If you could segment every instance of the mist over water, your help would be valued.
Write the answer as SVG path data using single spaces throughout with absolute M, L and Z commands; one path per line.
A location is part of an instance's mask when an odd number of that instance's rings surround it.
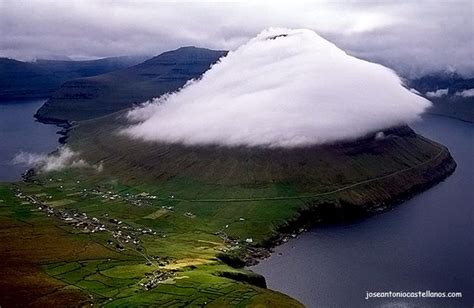
M 13 181 L 21 180 L 21 175 L 28 167 L 22 164 L 14 164 L 14 159 L 17 154 L 22 152 L 27 153 L 39 153 L 46 154 L 54 150 L 58 145 L 58 140 L 59 136 L 55 133 L 59 130 L 57 126 L 43 124 L 35 121 L 34 115 L 44 102 L 44 100 L 31 100 L 27 101 L 17 101 L 1 102 L 0 107 L 0 182 Z

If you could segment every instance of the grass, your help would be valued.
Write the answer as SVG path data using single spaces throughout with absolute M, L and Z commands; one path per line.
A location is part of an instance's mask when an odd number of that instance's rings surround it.
M 80 151 L 83 158 L 92 163 L 103 162 L 103 172 L 87 169 L 73 169 L 37 175 L 31 182 L 0 185 L 1 258 L 6 260 L 8 277 L 1 290 L 8 290 L 12 296 L 0 293 L 0 304 L 12 302 L 21 294 L 44 285 L 44 290 L 58 290 L 58 297 L 32 291 L 25 302 L 54 301 L 57 297 L 68 303 L 91 302 L 106 306 L 156 305 L 161 306 L 207 305 L 217 307 L 236 306 L 240 307 L 299 306 L 298 302 L 280 293 L 263 288 L 259 276 L 244 269 L 232 268 L 217 257 L 224 254 L 240 257 L 256 246 L 264 245 L 293 220 L 301 218 L 301 213 L 310 209 L 322 218 L 329 209 L 346 215 L 343 207 L 348 204 L 363 211 L 400 197 L 407 192 L 444 176 L 455 167 L 446 148 L 415 134 L 406 127 L 386 133 L 392 136 L 382 141 L 367 139 L 355 143 L 293 150 L 203 147 L 186 148 L 182 146 L 149 144 L 127 139 L 114 133 L 121 121 L 117 115 L 83 123 L 72 131 L 68 144 L 74 149 Z M 96 219 L 104 226 L 104 230 L 92 233 L 67 222 L 59 211 L 81 215 L 85 213 L 89 220 Z M 33 202 L 49 205 L 55 212 L 50 217 Z M 30 276 L 16 276 L 28 267 Z M 160 282 L 147 287 L 157 276 Z M 20 285 L 14 286 L 14 281 L 21 281 Z
M 189 209 L 183 208 L 152 219 L 146 218 L 160 210 L 161 202 L 144 207 L 132 207 L 121 201 L 109 201 L 103 202 L 95 195 L 85 199 L 71 190 L 82 191 L 88 184 L 69 185 L 69 174 L 63 173 L 52 182 L 45 178 L 45 184 L 38 183 L 6 184 L 0 186 L 1 206 L 1 221 L 11 220 L 15 227 L 2 226 L 4 240 L 9 236 L 15 239 L 14 243 L 7 244 L 2 241 L 2 258 L 7 258 L 11 279 L 22 281 L 25 292 L 31 292 L 39 287 L 35 279 L 34 285 L 25 277 L 18 277 L 27 266 L 33 265 L 33 274 L 47 281 L 45 289 L 63 287 L 69 285 L 73 287 L 63 300 L 75 303 L 88 301 L 107 306 L 134 305 L 178 305 L 202 303 L 221 305 L 253 305 L 253 299 L 275 304 L 284 303 L 289 306 L 299 306 L 297 302 L 284 295 L 240 281 L 216 275 L 220 271 L 233 269 L 214 258 L 217 252 L 227 247 L 223 240 L 211 232 L 212 227 L 193 229 L 189 221 L 202 221 L 204 217 L 193 219 L 185 217 L 182 212 Z M 107 233 L 85 234 L 56 218 L 47 216 L 31 204 L 23 204 L 25 199 L 16 196 L 20 190 L 23 196 L 33 196 L 38 200 L 44 200 L 54 204 L 56 209 L 66 208 L 79 210 L 103 219 L 105 214 L 130 225 L 159 229 L 167 237 L 144 235 L 140 236 L 140 240 L 147 256 L 160 256 L 172 261 L 161 266 L 147 265 L 146 260 L 141 254 L 128 247 L 123 251 L 119 251 L 106 243 L 114 238 Z M 167 272 L 172 271 L 173 275 L 150 290 L 146 290 L 140 285 L 156 270 Z M 38 301 L 43 296 L 32 294 L 26 303 Z M 41 232 L 36 228 L 32 231 L 24 225 L 41 225 Z M 1 303 L 8 303 L 6 294 L 0 294 Z M 236 294 L 251 294 L 252 296 L 240 297 Z M 166 216 L 172 220 L 162 222 Z M 19 299 L 15 298 L 10 299 L 15 303 Z M 205 215 L 199 211 L 197 215 Z M 33 239 L 39 246 L 34 245 Z

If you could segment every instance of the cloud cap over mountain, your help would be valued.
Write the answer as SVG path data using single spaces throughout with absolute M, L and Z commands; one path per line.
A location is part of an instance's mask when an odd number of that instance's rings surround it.
M 415 120 L 431 103 L 403 87 L 398 76 L 388 68 L 350 56 L 330 42 L 310 30 L 269 29 L 264 31 L 244 45 L 224 57 L 198 80 L 190 82 L 179 92 L 163 96 L 129 112 L 128 117 L 135 123 L 124 131 L 127 135 L 144 140 L 195 145 L 216 144 L 230 146 L 246 145 L 251 146 L 292 147 L 326 143 L 355 138 L 386 128 Z

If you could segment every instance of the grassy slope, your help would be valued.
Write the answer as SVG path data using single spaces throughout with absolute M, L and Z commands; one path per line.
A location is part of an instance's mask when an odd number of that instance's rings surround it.
M 212 307 L 235 306 L 269 306 L 298 307 L 297 302 L 279 293 L 221 276 L 221 272 L 237 272 L 247 278 L 253 275 L 243 270 L 232 269 L 215 258 L 216 252 L 227 248 L 222 239 L 215 235 L 191 229 L 193 218 L 179 217 L 183 222 L 179 228 L 166 227 L 156 214 L 162 201 L 140 207 L 121 200 L 111 200 L 91 195 L 85 197 L 80 194 L 84 189 L 90 190 L 97 182 L 88 180 L 85 174 L 64 172 L 37 178 L 36 183 L 7 184 L 0 185 L 1 256 L 4 265 L 1 269 L 3 279 L 0 285 L 0 301 L 1 305 L 24 304 L 55 306 L 78 305 L 89 302 L 107 306 L 134 305 L 180 306 L 185 305 L 197 306 L 206 303 Z M 157 235 L 140 234 L 140 246 L 124 242 L 124 251 L 114 248 L 117 241 L 110 232 L 84 233 L 82 228 L 75 228 L 57 217 L 47 217 L 30 198 L 40 202 L 42 207 L 49 206 L 57 210 L 63 209 L 74 210 L 96 217 L 109 228 L 113 224 L 108 221 L 113 218 L 124 222 L 120 226 L 153 228 L 158 231 Z M 153 272 L 172 274 L 169 278 L 147 291 L 139 284 L 146 281 Z M 104 189 L 125 193 L 117 183 L 100 183 Z M 171 211 L 160 218 L 182 215 Z M 153 258 L 157 256 L 167 262 L 163 265 Z M 77 178 L 85 177 L 83 182 L 77 183 Z M 16 197 L 18 192 L 27 197 Z M 108 241 L 115 241 L 111 246 Z
M 131 140 L 117 133 L 117 128 L 124 124 L 119 114 L 84 123 L 72 131 L 69 141 L 70 145 L 80 151 L 85 159 L 94 163 L 103 162 L 105 171 L 97 177 L 113 180 L 138 190 L 145 190 L 158 195 L 165 201 L 172 194 L 184 213 L 189 211 L 198 213 L 197 218 L 210 233 L 230 223 L 228 234 L 240 239 L 250 237 L 262 241 L 275 234 L 278 227 L 297 215 L 298 210 L 309 205 L 318 203 L 351 204 L 358 206 L 364 210 L 373 208 L 401 197 L 408 192 L 436 179 L 453 170 L 455 165 L 446 149 L 440 145 L 414 134 L 409 128 L 400 128 L 384 140 L 371 139 L 349 144 L 289 150 L 209 147 L 185 147 L 178 145 L 162 145 Z M 332 194 L 325 193 L 357 183 L 407 170 L 408 171 Z M 231 223 L 241 217 L 246 219 L 235 226 Z M 171 225 L 178 226 L 179 221 Z
M 46 97 L 51 94 L 53 90 L 59 87 L 61 83 L 61 79 L 53 73 L 32 63 L 23 62 L 11 59 L 4 58 L 0 58 L 0 101 L 5 100 L 36 98 Z
M 83 120 L 100 116 L 139 104 L 168 92 L 176 91 L 190 79 L 196 78 L 203 74 L 208 68 L 222 56 L 226 53 L 224 52 L 191 47 L 185 47 L 161 54 L 140 64 L 118 71 L 87 78 L 83 78 L 72 80 L 63 84 L 36 114 L 40 120 Z
M 446 148 L 413 133 L 406 127 L 387 132 L 390 136 L 383 140 L 366 139 L 347 144 L 292 150 L 234 148 L 192 147 L 151 144 L 131 140 L 115 133 L 123 122 L 120 113 L 82 123 L 72 129 L 68 141 L 71 147 L 81 152 L 81 156 L 91 163 L 103 162 L 104 170 L 76 169 L 36 176 L 36 183 L 17 184 L 21 192 L 55 208 L 84 213 L 97 218 L 109 228 L 118 228 L 108 221 L 113 218 L 132 228 L 150 229 L 158 234 L 139 234 L 140 245 L 124 244 L 124 251 L 116 250 L 117 239 L 108 231 L 85 234 L 70 225 L 61 227 L 67 234 L 56 234 L 58 218 L 46 217 L 23 199 L 15 197 L 11 186 L 2 186 L 0 197 L 8 207 L 16 207 L 1 214 L 2 219 L 35 224 L 30 215 L 38 216 L 46 223 L 40 239 L 68 237 L 68 241 L 86 241 L 85 247 L 101 247 L 100 256 L 69 255 L 62 258 L 63 249 L 51 242 L 57 253 L 44 258 L 32 258 L 30 262 L 36 270 L 35 275 L 45 275 L 36 268 L 39 264 L 54 280 L 47 278 L 49 284 L 67 284 L 86 294 L 93 295 L 92 300 L 105 305 L 155 304 L 164 306 L 209 304 L 213 306 L 298 306 L 297 302 L 279 293 L 235 279 L 260 281 L 259 277 L 240 269 L 231 268 L 215 257 L 221 254 L 244 256 L 256 246 L 265 245 L 290 224 L 289 231 L 303 223 L 321 220 L 349 218 L 354 215 L 376 210 L 385 204 L 432 184 L 452 172 L 455 166 Z M 150 278 L 151 273 L 164 273 L 171 276 L 152 289 L 146 290 L 139 284 Z M 15 250 L 11 258 L 24 260 L 11 265 L 11 269 L 23 268 L 28 250 Z M 138 196 L 142 191 L 156 195 L 156 199 Z M 37 288 L 25 279 L 23 288 Z M 14 238 L 22 241 L 26 233 Z M 78 301 L 76 297 L 68 295 L 72 302 Z M 156 261 L 155 255 L 168 262 Z M 106 196 L 118 195 L 113 200 Z M 5 237 L 12 233 L 5 230 Z M 245 243 L 251 237 L 252 243 Z
M 66 81 L 76 78 L 93 76 L 125 68 L 144 61 L 146 57 L 117 57 L 86 61 L 67 61 L 45 60 L 39 60 L 35 62 L 23 62 L 11 59 L 0 58 L 0 101 L 5 100 L 40 98 L 48 97 Z
M 15 197 L 16 189 L 15 185 L 0 185 L 0 221 L 1 225 L 0 236 L 2 265 L 0 269 L 0 304 L 6 307 L 10 306 L 35 305 L 63 305 L 73 303 L 78 304 L 87 302 L 89 298 L 76 287 L 68 287 L 66 283 L 57 280 L 48 275 L 41 269 L 41 265 L 51 262 L 57 262 L 94 259 L 98 257 L 112 257 L 117 254 L 97 244 L 91 243 L 85 235 L 72 236 L 64 229 L 64 224 L 59 221 L 50 219 L 30 205 L 26 206 L 22 201 Z

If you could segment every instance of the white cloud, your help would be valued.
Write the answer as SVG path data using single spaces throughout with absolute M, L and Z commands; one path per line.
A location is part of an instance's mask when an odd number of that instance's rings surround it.
M 438 98 L 443 96 L 448 95 L 449 89 L 445 88 L 447 89 L 438 89 L 435 91 L 430 91 L 425 93 L 426 96 L 432 98 Z
M 456 96 L 467 97 L 474 97 L 474 88 L 470 89 L 468 89 L 461 91 L 459 91 L 455 93 Z
M 179 92 L 161 97 L 129 112 L 129 118 L 137 123 L 123 131 L 130 136 L 150 141 L 195 144 L 207 144 L 290 147 L 324 143 L 354 138 L 389 127 L 414 120 L 430 105 L 429 101 L 403 87 L 397 75 L 388 68 L 352 57 L 312 31 L 307 30 L 271 29 L 265 31 L 218 62 L 197 81 L 190 82 Z
M 14 164 L 20 164 L 25 166 L 38 168 L 38 170 L 42 172 L 59 171 L 68 168 L 96 168 L 99 172 L 103 169 L 102 165 L 97 166 L 93 166 L 88 163 L 79 157 L 79 153 L 72 151 L 68 146 L 62 146 L 54 153 L 49 155 L 43 154 L 39 154 L 23 152 L 18 153 L 14 158 L 13 161 Z

